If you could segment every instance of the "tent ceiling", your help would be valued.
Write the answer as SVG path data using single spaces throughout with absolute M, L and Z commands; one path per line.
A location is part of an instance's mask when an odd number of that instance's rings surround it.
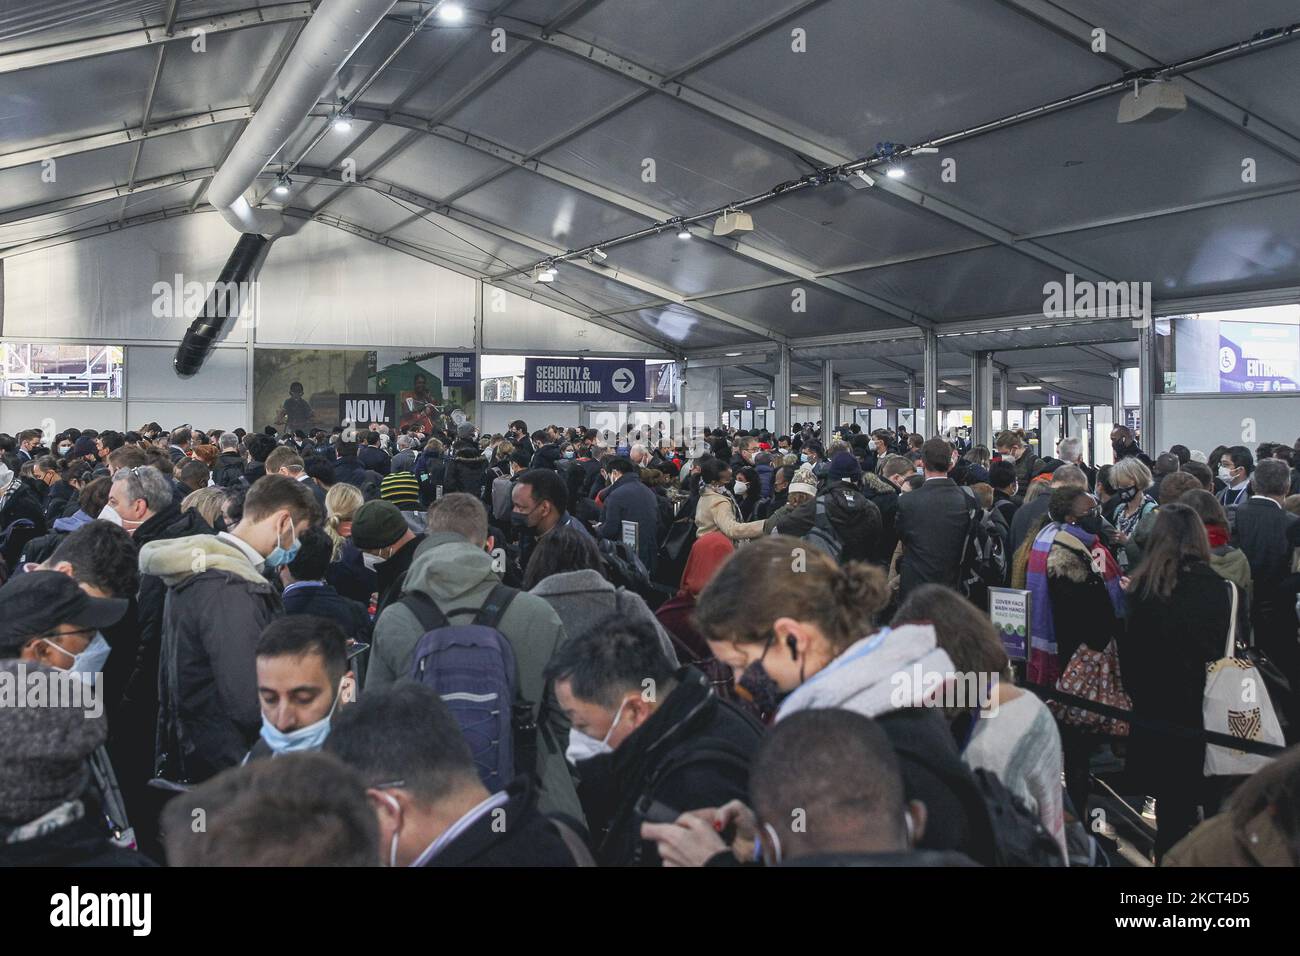
M 346 66 L 316 112 L 294 134 L 273 168 L 300 163 L 286 206 L 294 210 L 684 350 L 897 329 L 1040 313 L 1044 286 L 1077 264 L 1079 275 L 1153 282 L 1157 300 L 1300 286 L 1300 42 L 1288 41 L 1187 75 L 1199 93 L 1185 113 L 1161 125 L 1119 126 L 1115 95 L 964 140 L 907 162 L 906 193 L 826 184 L 754 208 L 755 231 L 714 241 L 705 222 L 684 242 L 672 230 L 610 249 L 604 265 L 565 264 L 554 287 L 542 289 L 519 271 L 546 257 L 744 198 L 811 172 L 814 164 L 871 154 L 878 142 L 916 143 L 1118 79 L 1134 57 L 1168 63 L 1293 21 L 1295 0 L 1224 4 L 1219 0 L 1009 0 L 976 4 L 945 0 L 910 0 L 906 16 L 889 0 L 473 0 L 464 25 L 430 24 L 374 77 L 428 6 L 401 1 Z M 16 0 L 0 10 L 0 252 L 37 240 L 199 207 L 210 169 L 218 167 L 273 79 L 310 7 L 280 0 Z M 1025 330 L 941 338 L 941 367 L 963 364 L 969 348 L 992 348 L 999 362 L 1020 369 L 1015 350 L 1047 367 L 1107 360 L 1066 343 L 1112 343 L 1114 357 L 1131 362 L 1133 331 L 1125 322 Z M 846 368 L 878 358 L 919 370 L 918 339 L 828 349 Z M 181 26 L 216 17 L 201 53 L 182 30 L 169 44 L 141 34 L 174 16 Z M 325 130 L 329 110 L 363 88 L 353 129 L 345 136 Z M 1109 55 L 1092 54 L 1070 25 L 1100 25 L 1117 46 Z M 509 33 L 506 53 L 491 50 L 487 18 Z M 1081 374 L 1073 383 L 1106 397 L 1107 382 Z M 58 155 L 55 182 L 41 179 L 43 154 Z M 268 174 L 253 188 L 253 198 L 275 203 Z M 340 182 L 343 161 L 354 160 L 361 183 Z M 1242 159 L 1254 159 L 1256 182 L 1241 182 Z M 805 31 L 806 53 L 791 50 L 795 29 Z M 89 38 L 99 38 L 95 56 L 76 53 Z M 948 159 L 957 161 L 955 182 L 940 176 Z

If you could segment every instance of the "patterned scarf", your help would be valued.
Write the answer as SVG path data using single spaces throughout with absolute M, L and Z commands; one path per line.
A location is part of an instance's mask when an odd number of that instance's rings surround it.
M 1121 572 L 1113 556 L 1098 540 L 1097 536 L 1087 532 L 1075 525 L 1048 522 L 1035 538 L 1028 560 L 1025 586 L 1031 593 L 1031 644 L 1027 675 L 1029 683 L 1054 687 L 1060 671 L 1048 579 L 1048 556 L 1059 535 L 1071 535 L 1090 552 L 1092 571 L 1101 575 L 1117 616 L 1124 615 L 1124 597 L 1120 582 Z M 1062 542 L 1062 547 L 1070 547 L 1070 542 Z

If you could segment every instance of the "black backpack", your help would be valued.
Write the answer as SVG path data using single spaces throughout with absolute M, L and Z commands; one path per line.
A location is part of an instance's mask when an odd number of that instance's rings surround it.
M 962 487 L 970 499 L 969 523 L 964 543 L 960 568 L 960 589 L 973 603 L 982 608 L 988 608 L 988 588 L 1004 586 L 1007 580 L 1008 564 L 1005 541 L 990 512 L 981 508 L 971 492 Z

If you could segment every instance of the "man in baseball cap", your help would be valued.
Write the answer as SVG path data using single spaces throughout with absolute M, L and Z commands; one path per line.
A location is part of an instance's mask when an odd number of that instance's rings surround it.
M 128 600 L 90 597 L 71 577 L 58 572 L 37 570 L 18 575 L 0 589 L 0 604 L 5 609 L 0 618 L 0 659 L 17 658 L 63 671 L 88 675 L 101 672 L 110 648 L 99 630 L 117 623 L 128 609 Z
M 397 506 L 390 501 L 379 499 L 366 502 L 353 514 L 351 543 L 362 551 L 365 565 L 376 572 L 378 597 L 377 613 L 381 613 L 386 606 L 400 596 L 404 580 L 419 545 L 425 538 L 425 534 L 413 532 Z

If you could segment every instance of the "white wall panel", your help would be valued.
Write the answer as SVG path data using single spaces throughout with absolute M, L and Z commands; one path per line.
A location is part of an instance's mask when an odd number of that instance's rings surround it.
M 24 428 L 41 427 L 48 437 L 69 427 L 120 430 L 124 427 L 123 401 L 103 399 L 27 399 L 5 398 L 0 400 L 0 430 L 13 435 Z
M 132 402 L 143 400 L 165 400 L 181 398 L 186 402 L 245 400 L 247 389 L 247 351 L 242 348 L 219 348 L 212 351 L 198 373 L 190 378 L 180 378 L 173 369 L 174 347 L 130 346 L 126 351 L 128 400 Z
M 497 287 L 487 286 L 485 290 L 484 317 L 484 348 L 524 353 L 535 352 L 609 352 L 621 355 L 663 354 L 662 350 L 633 337 L 620 334 L 553 308 L 545 304 Z
M 185 424 L 206 430 L 215 427 L 230 429 L 249 426 L 246 402 L 192 402 L 174 401 L 130 401 L 127 405 L 127 427 L 135 428 L 147 422 L 157 422 L 166 430 Z
M 180 307 L 171 314 L 155 315 L 159 281 L 173 286 L 179 273 L 182 283 L 214 283 L 239 236 L 215 214 L 201 214 L 153 223 L 4 259 L 3 335 L 13 341 L 28 338 L 79 338 L 115 344 L 140 339 L 180 340 L 191 321 Z M 235 321 L 221 341 L 246 341 L 246 329 Z
M 481 432 L 489 434 L 504 433 L 509 422 L 522 419 L 528 426 L 530 433 L 550 424 L 568 426 L 582 424 L 581 411 L 582 405 L 578 403 L 554 403 L 530 402 L 491 403 L 481 402 L 479 406 L 482 419 Z
M 475 280 L 318 223 L 308 223 L 298 234 L 275 241 L 260 275 L 260 308 L 255 339 L 264 344 L 301 344 L 316 347 L 335 345 L 474 348 Z
M 1271 441 L 1294 442 L 1300 431 L 1300 394 L 1279 394 L 1264 396 L 1155 397 L 1155 444 L 1143 437 L 1143 448 L 1151 455 L 1176 443 L 1208 453 L 1219 444 L 1231 445 L 1240 444 L 1253 449 L 1258 442 Z

